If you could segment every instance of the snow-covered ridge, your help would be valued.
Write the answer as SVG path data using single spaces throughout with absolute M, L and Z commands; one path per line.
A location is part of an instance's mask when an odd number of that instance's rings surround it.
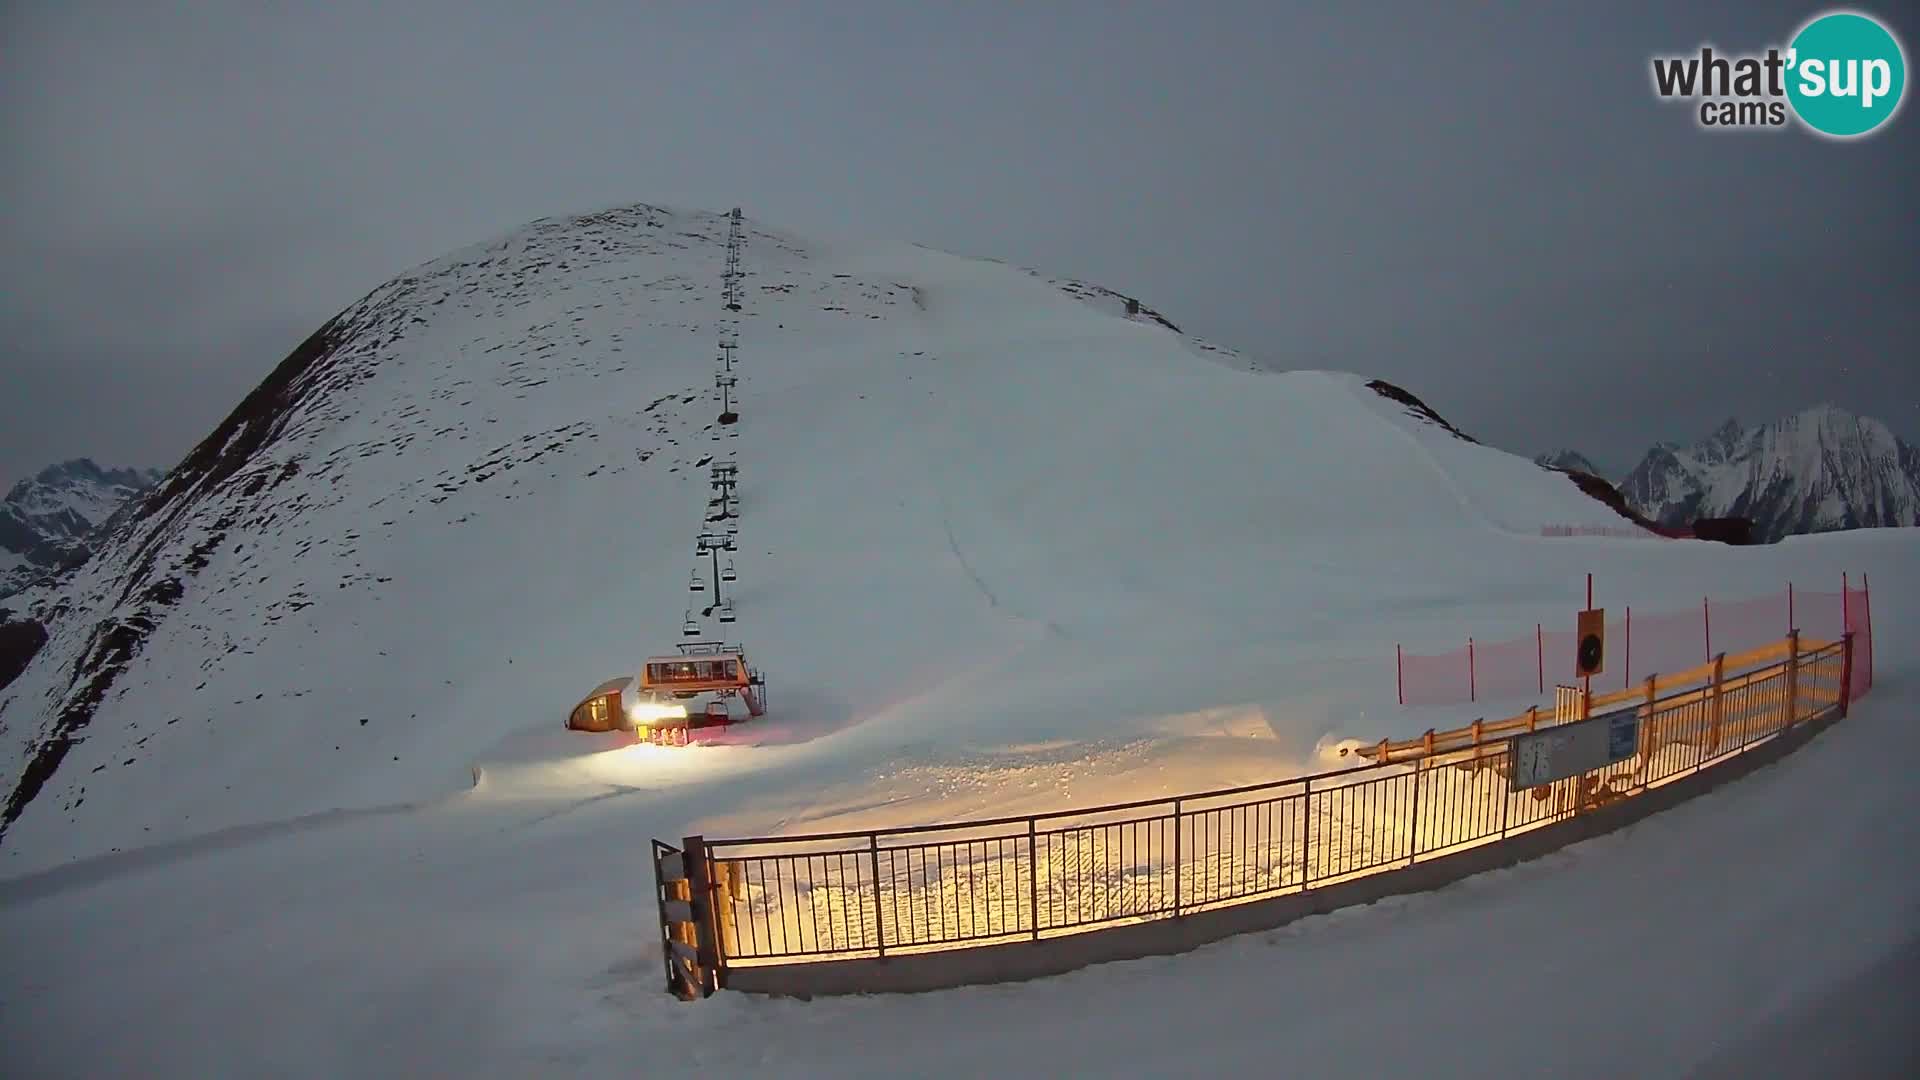
M 1535 462 L 1543 466 L 1570 472 L 1579 472 L 1599 476 L 1605 476 L 1590 459 L 1577 451 L 1565 447 L 1535 456 Z
M 721 446 L 713 397 L 727 220 L 720 214 L 638 206 L 540 222 L 402 274 L 331 319 L 273 370 L 70 579 L 30 594 L 17 614 L 46 636 L 0 695 L 9 797 L 0 854 L 9 870 L 334 809 L 405 804 L 470 785 L 474 760 L 514 733 L 551 730 L 585 690 L 677 640 L 710 459 L 737 455 L 744 529 L 735 628 L 769 676 L 775 712 L 738 768 L 916 760 L 936 766 L 958 749 L 1075 741 L 1161 738 L 1167 716 L 1250 702 L 1332 677 L 1326 659 L 1378 652 L 1367 631 L 1383 580 L 1460 582 L 1504 573 L 1483 557 L 1487 544 L 1537 545 L 1540 524 L 1617 521 L 1562 477 L 1480 444 L 1348 374 L 1249 372 L 1117 294 L 920 248 L 806 241 L 748 219 L 740 325 L 741 433 Z M 1206 681 L 1167 676 L 1168 656 L 1216 657 Z M 1311 746 L 1306 727 L 1287 727 L 1288 748 Z
M 1622 489 L 1636 508 L 1667 525 L 1683 525 L 1702 517 L 1745 517 L 1754 520 L 1756 537 L 1773 541 L 1795 534 L 1857 528 L 1920 525 L 1920 450 L 1898 439 L 1881 421 L 1852 414 L 1833 405 L 1819 405 L 1778 421 L 1749 429 L 1731 419 L 1702 441 L 1686 448 L 1668 442 L 1655 446 L 1626 479 Z

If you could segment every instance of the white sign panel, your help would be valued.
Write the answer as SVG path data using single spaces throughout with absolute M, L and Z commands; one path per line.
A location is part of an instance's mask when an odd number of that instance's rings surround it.
M 1520 791 L 1585 773 L 1631 757 L 1637 750 L 1637 710 L 1632 708 L 1513 737 L 1509 751 L 1513 764 L 1510 789 Z

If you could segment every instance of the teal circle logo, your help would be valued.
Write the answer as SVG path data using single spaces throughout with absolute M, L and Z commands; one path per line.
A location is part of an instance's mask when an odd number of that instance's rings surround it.
M 1836 12 L 1817 17 L 1802 28 L 1790 44 L 1787 95 L 1793 109 L 1803 123 L 1819 133 L 1836 138 L 1851 138 L 1876 130 L 1894 115 L 1902 101 L 1905 82 L 1904 53 L 1892 33 L 1874 18 L 1851 12 Z

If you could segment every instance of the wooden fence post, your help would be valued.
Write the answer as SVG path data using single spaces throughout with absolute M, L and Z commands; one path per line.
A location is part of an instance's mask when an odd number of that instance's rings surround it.
M 877 833 L 869 833 L 869 861 L 873 882 L 873 890 L 875 917 L 875 932 L 878 955 L 885 957 L 886 941 L 884 931 L 884 920 L 882 912 L 882 894 L 878 855 Z
M 1797 721 L 1799 714 L 1798 692 L 1799 646 L 1799 636 L 1796 629 L 1788 635 L 1789 653 L 1786 665 L 1786 720 L 1782 727 L 1790 727 Z
M 1646 711 L 1645 729 L 1647 738 L 1649 762 L 1651 757 L 1660 747 L 1660 742 L 1656 736 L 1657 728 L 1655 722 L 1656 710 L 1655 705 L 1657 689 L 1656 684 L 1657 674 L 1649 674 L 1645 681 L 1644 707 Z
M 719 955 L 714 926 L 712 884 L 708 865 L 709 857 L 702 835 L 684 837 L 682 847 L 692 912 L 700 983 L 699 992 L 702 997 L 711 995 L 718 986 Z
M 1712 659 L 1709 713 L 1710 717 L 1710 726 L 1707 753 L 1711 754 L 1717 750 L 1720 744 L 1723 715 L 1723 692 L 1724 654 L 1716 654 Z
M 1843 665 L 1839 701 L 1839 715 L 1844 719 L 1848 714 L 1850 706 L 1853 663 L 1853 648 L 1854 638 L 1851 631 L 1843 631 Z
M 1037 842 L 1036 820 L 1030 816 L 1027 821 L 1027 831 L 1029 858 L 1029 902 L 1032 925 L 1031 934 L 1033 940 L 1038 940 L 1040 931 L 1040 914 L 1038 905 Z M 1176 799 L 1174 819 L 1174 911 L 1178 916 L 1180 900 L 1180 828 L 1179 803 Z M 909 862 L 909 889 L 911 886 L 911 862 Z

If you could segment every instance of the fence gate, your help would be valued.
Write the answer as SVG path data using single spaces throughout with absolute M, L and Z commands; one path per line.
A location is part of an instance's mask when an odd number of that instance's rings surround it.
M 686 1001 L 709 996 L 718 986 L 714 937 L 711 931 L 710 902 L 704 882 L 705 850 L 701 837 L 686 838 L 681 849 L 654 839 L 651 844 L 667 991 Z

